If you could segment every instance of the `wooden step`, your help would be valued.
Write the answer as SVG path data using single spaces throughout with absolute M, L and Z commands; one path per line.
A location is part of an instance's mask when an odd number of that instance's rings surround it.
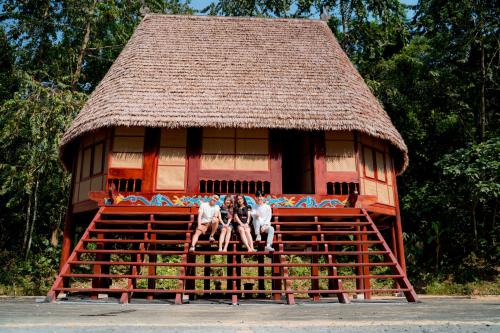
M 393 266 L 397 264 L 390 262 L 355 263 L 191 263 L 169 262 L 157 262 L 153 263 L 149 262 L 107 261 L 72 261 L 68 264 L 75 265 L 108 265 L 131 266 L 142 266 L 146 267 L 150 266 L 187 267 L 348 267 L 371 266 Z
M 359 241 L 325 240 L 312 241 L 300 240 L 286 240 L 284 241 L 273 241 L 273 244 L 307 245 L 320 245 L 324 244 L 343 245 L 375 244 L 379 244 L 382 242 L 378 240 Z M 172 244 L 183 245 L 187 242 L 183 239 L 175 240 L 155 240 L 133 239 L 107 239 L 92 238 L 83 240 L 86 243 L 130 243 L 159 244 Z M 204 241 L 198 241 L 197 245 L 218 245 L 218 239 L 216 242 Z M 265 245 L 267 241 L 254 241 L 254 245 Z M 241 241 L 229 241 L 229 244 L 241 244 Z
M 330 254 L 339 255 L 358 255 L 362 254 L 369 255 L 374 255 L 387 254 L 387 251 L 276 251 L 272 252 L 266 251 L 257 251 L 253 252 L 243 251 L 229 251 L 225 252 L 213 251 L 194 251 L 190 252 L 181 250 L 177 251 L 155 250 L 101 250 L 81 249 L 77 249 L 77 253 L 92 253 L 115 254 L 169 254 L 173 255 L 177 254 L 208 255 L 255 255 L 264 254 L 287 255 L 326 255 Z
M 144 224 L 165 225 L 187 224 L 191 223 L 193 223 L 188 220 L 182 221 L 176 221 L 154 220 L 103 220 L 101 219 L 96 221 L 96 223 L 105 224 L 131 224 L 129 225 Z
M 337 289 L 319 289 L 315 290 L 301 289 L 290 291 L 278 289 L 270 290 L 271 289 L 259 290 L 205 290 L 201 289 L 195 290 L 175 289 L 171 290 L 163 289 L 150 289 L 128 288 L 118 288 L 114 289 L 108 288 L 54 288 L 54 290 L 66 292 L 107 293 L 150 293 L 154 294 L 169 293 L 200 294 L 229 294 L 234 293 L 238 294 L 242 293 L 261 294 L 272 294 L 276 293 L 280 294 L 293 293 L 299 294 L 318 293 L 330 293 L 332 294 L 341 292 L 356 293 L 360 293 L 368 291 L 373 292 L 385 292 L 389 293 L 410 291 L 405 288 L 371 289 L 355 289 L 351 290 Z
M 281 280 L 284 278 L 280 276 L 258 276 L 254 275 L 244 276 L 203 276 L 169 275 L 156 275 L 122 274 L 95 274 L 73 273 L 67 273 L 62 275 L 63 277 L 80 278 L 100 278 L 121 279 L 125 278 L 134 279 L 180 279 L 203 280 L 225 280 L 229 279 L 244 280 L 248 279 L 263 280 Z M 295 280 L 306 280 L 329 279 L 352 279 L 363 278 L 376 279 L 399 278 L 403 276 L 399 275 L 335 275 L 333 276 L 322 275 L 318 276 L 290 276 L 286 279 Z
M 117 293 L 125 301 L 135 293 L 146 293 L 149 298 L 156 294 L 175 295 L 176 303 L 182 303 L 182 294 L 230 294 L 233 303 L 240 294 L 271 294 L 274 300 L 285 294 L 289 303 L 293 303 L 294 294 L 308 294 L 315 299 L 325 294 L 336 294 L 342 303 L 348 299 L 347 293 L 364 293 L 369 296 L 374 292 L 403 292 L 409 301 L 416 301 L 416 295 L 408 280 L 381 234 L 365 210 L 355 208 L 327 209 L 275 209 L 275 252 L 261 251 L 265 241 L 253 242 L 260 251 L 249 252 L 238 246 L 241 242 L 232 239 L 230 251 L 224 252 L 217 251 L 218 242 L 211 243 L 204 238 L 198 242 L 199 247 L 193 252 L 187 252 L 193 234 L 196 223 L 196 209 L 181 207 L 126 207 L 101 207 L 71 254 L 68 261 L 61 270 L 48 295 L 54 301 L 58 292 L 101 293 Z M 393 280 L 399 288 L 377 289 L 370 287 L 370 280 Z M 257 290 L 241 290 L 237 286 L 241 281 L 250 280 L 258 281 Z M 126 279 L 129 287 L 109 288 L 103 282 Z M 176 281 L 174 289 L 168 290 L 156 286 L 156 281 L 162 280 Z M 157 273 L 157 267 L 174 267 L 177 274 L 162 275 Z M 229 290 L 211 290 L 211 281 L 229 281 L 223 284 Z M 310 281 L 311 289 L 300 289 L 291 283 L 295 281 Z M 110 273 L 109 266 L 126 266 L 126 274 Z M 110 249 L 108 245 L 131 244 L 140 249 Z M 93 288 L 74 287 L 74 282 L 91 280 Z M 349 289 L 343 287 L 342 280 L 356 280 L 356 286 Z M 375 275 L 369 267 L 387 267 L 387 272 Z M 179 257 L 179 262 L 155 262 L 169 256 Z M 137 279 L 147 281 L 147 289 L 134 287 Z M 302 262 L 287 262 L 288 255 L 301 256 Z M 306 268 L 308 275 L 297 275 L 293 267 Z M 211 262 L 213 256 L 226 256 L 225 262 Z M 204 289 L 195 289 L 195 280 L 204 280 Z M 210 274 L 211 268 L 220 268 L 220 276 Z M 324 290 L 320 288 L 319 281 L 328 281 L 328 287 Z M 264 290 L 266 280 L 272 281 L 272 288 Z M 241 274 L 241 268 L 257 268 L 246 272 L 245 276 Z M 97 249 L 86 249 L 86 244 L 97 244 Z M 206 274 L 200 274 L 198 269 L 203 267 Z M 343 267 L 352 268 L 345 271 L 339 269 Z M 340 236 L 352 236 L 350 240 Z M 206 259 L 200 263 L 200 255 Z M 241 263 L 243 255 L 246 261 Z M 127 258 L 134 261 L 122 261 Z M 320 263 L 321 257 L 326 261 Z M 83 254 L 94 254 L 89 257 Z

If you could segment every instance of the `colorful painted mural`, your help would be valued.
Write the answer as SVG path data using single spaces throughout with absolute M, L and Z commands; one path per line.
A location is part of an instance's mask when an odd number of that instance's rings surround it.
M 148 199 L 144 196 L 136 195 L 129 195 L 125 196 L 119 195 L 114 198 L 114 202 L 105 198 L 105 204 L 108 205 L 124 203 L 140 206 L 154 206 L 177 207 L 187 207 L 198 206 L 203 202 L 209 201 L 211 196 L 204 195 L 184 196 L 157 194 Z M 274 208 L 337 208 L 344 207 L 346 202 L 334 198 L 330 199 L 323 199 L 319 201 L 314 197 L 305 195 L 300 197 L 292 196 L 275 196 L 267 195 L 264 200 Z M 250 196 L 245 196 L 246 201 L 250 206 L 255 207 L 256 203 L 254 198 Z M 225 197 L 223 194 L 217 203 L 220 206 L 223 202 Z

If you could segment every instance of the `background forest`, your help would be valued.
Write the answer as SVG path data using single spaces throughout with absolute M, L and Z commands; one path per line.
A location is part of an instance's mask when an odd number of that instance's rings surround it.
M 145 13 L 318 18 L 321 12 L 344 49 L 387 111 L 409 147 L 411 167 L 398 179 L 409 277 L 421 293 L 499 293 L 499 227 L 497 222 L 500 191 L 500 79 L 500 2 L 492 0 L 422 0 L 411 6 L 394 0 L 235 0 L 203 1 L 203 7 L 196 1 L 166 0 L 0 0 L 0 267 L 0 294 L 43 294 L 49 288 L 58 267 L 61 232 L 69 194 L 69 176 L 58 159 L 58 142 L 63 132 L 120 52 Z

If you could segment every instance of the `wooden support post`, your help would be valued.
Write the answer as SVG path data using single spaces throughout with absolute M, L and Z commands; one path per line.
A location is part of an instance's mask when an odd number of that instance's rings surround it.
M 121 295 L 119 302 L 121 304 L 128 304 L 129 302 L 129 293 L 127 292 L 123 292 Z
M 160 128 L 146 128 L 144 144 L 143 172 L 144 171 L 143 177 L 142 188 L 142 192 L 155 192 L 157 158 L 159 150 L 161 130 Z
M 282 272 L 284 268 L 278 265 L 276 266 L 273 265 L 272 268 L 272 276 L 283 276 Z M 272 282 L 272 289 L 275 290 L 282 290 L 282 280 L 277 279 L 273 279 Z M 282 263 L 281 262 L 280 257 L 280 255 L 271 254 L 272 262 L 272 264 Z M 273 300 L 277 300 L 277 301 L 281 300 L 281 293 L 273 293 L 272 296 Z M 275 224 L 276 235 L 279 230 L 280 226 Z M 275 216 L 273 221 L 277 222 L 279 221 L 279 217 Z
M 204 277 L 209 277 L 211 274 L 211 267 L 207 266 L 205 266 L 204 269 Z M 210 290 L 210 285 L 211 285 L 210 281 L 212 281 L 209 279 L 204 279 L 204 289 L 206 290 Z M 204 263 L 206 264 L 210 264 L 211 262 L 211 255 L 204 255 Z M 203 294 L 206 295 L 210 295 L 208 294 Z
M 292 289 L 291 282 L 288 278 L 289 274 L 288 272 L 289 268 L 285 265 L 283 268 L 283 275 L 285 286 L 286 298 L 288 306 L 289 305 L 293 305 L 295 304 L 294 295 Z M 280 262 L 281 264 L 285 264 L 287 263 L 284 255 L 280 255 Z M 283 244 L 280 244 L 281 249 L 283 246 Z M 282 251 L 282 249 L 279 250 Z
M 60 262 L 59 269 L 60 271 L 68 259 L 71 253 L 72 238 L 74 230 L 72 222 L 72 219 L 71 208 L 68 208 L 68 212 L 66 214 L 64 223 L 64 227 L 62 244 L 61 257 Z
M 71 253 L 72 240 L 74 231 L 74 228 L 72 220 L 72 207 L 71 202 L 68 206 L 68 210 L 65 217 L 64 226 L 62 245 L 61 256 L 60 260 L 59 271 L 61 271 L 64 265 L 67 261 Z M 63 282 L 63 287 L 69 287 L 69 279 L 64 277 Z M 70 201 L 72 196 L 70 195 Z
M 93 278 L 92 281 L 92 288 L 101 288 L 101 282 L 102 278 Z M 93 274 L 100 274 L 102 273 L 101 268 L 102 270 L 102 266 L 99 264 L 94 264 L 93 267 Z M 103 261 L 103 255 L 99 253 L 95 254 L 95 256 L 96 262 Z M 100 250 L 104 249 L 104 243 L 100 242 L 96 242 L 96 249 Z M 96 300 L 98 297 L 98 293 L 96 292 L 92 292 L 91 295 L 91 299 Z M 102 233 L 98 233 L 97 235 L 97 239 L 104 239 L 104 234 Z
M 184 253 L 188 253 L 191 241 L 191 232 L 194 221 L 194 214 L 191 214 L 187 230 L 185 236 L 183 251 Z M 179 276 L 186 276 L 187 270 L 186 265 L 188 261 L 188 254 L 181 254 L 181 260 L 182 266 L 179 266 L 179 273 L 178 271 Z M 178 292 L 175 296 L 175 304 L 179 305 L 183 303 L 183 298 L 184 292 Z M 186 290 L 186 280 L 180 278 L 178 281 L 178 289 L 182 291 Z M 193 255 L 194 259 L 193 259 L 196 263 L 196 255 Z
M 175 305 L 179 305 L 183 304 L 183 293 L 181 292 L 177 292 L 175 296 Z M 178 282 L 178 287 L 176 287 L 180 290 L 184 290 L 185 286 L 184 288 L 185 283 L 184 279 L 179 279 Z M 186 270 L 185 266 L 180 266 L 178 275 L 181 276 L 185 275 L 186 271 Z M 181 256 L 181 262 L 186 264 L 187 260 L 187 255 L 185 254 Z
M 295 305 L 294 296 L 292 289 L 291 282 L 288 278 L 289 274 L 289 269 L 287 265 L 286 267 L 287 262 L 284 255 L 280 254 L 279 257 L 279 262 L 282 266 L 281 273 L 282 273 L 283 281 L 285 289 L 287 304 L 291 305 Z M 284 250 L 284 245 L 282 242 L 282 236 L 279 224 L 276 224 L 276 229 L 277 239 L 279 243 L 279 250 L 282 254 Z M 278 217 L 275 217 L 275 221 L 278 222 Z
M 242 274 L 242 268 L 243 267 L 239 266 L 237 267 L 236 268 L 236 274 L 239 278 Z M 242 255 L 239 255 L 239 254 L 235 256 L 236 258 L 236 262 L 237 264 L 241 264 L 242 262 Z M 236 281 L 237 289 L 240 290 L 241 290 L 241 279 L 237 279 Z
M 361 236 L 359 233 L 362 229 L 358 226 L 356 226 L 356 229 L 357 233 L 355 237 L 357 242 L 359 242 L 356 246 L 356 251 L 362 251 L 361 240 Z M 363 285 L 364 280 L 360 277 L 356 278 L 356 289 L 364 289 L 364 283 Z M 362 265 L 358 265 L 357 267 L 356 265 L 356 275 L 358 276 L 362 276 L 363 274 L 363 267 Z M 362 264 L 363 262 L 363 258 L 361 254 L 356 255 L 356 263 L 358 264 Z M 359 222 L 361 222 L 360 221 L 359 217 L 354 221 Z M 360 293 L 356 292 L 357 296 L 360 297 Z
M 192 279 L 187 279 L 184 284 L 186 290 L 195 290 L 196 280 Z M 196 276 L 196 267 L 192 266 L 188 266 L 185 268 L 186 276 Z M 196 256 L 191 254 L 186 254 L 187 259 L 186 261 L 189 265 L 189 263 L 196 263 Z M 190 292 L 188 296 L 190 300 L 195 300 L 196 298 L 196 294 L 191 293 Z
M 187 187 L 187 191 L 193 193 L 199 192 L 200 173 L 201 161 L 202 130 L 201 128 L 190 128 L 188 129 L 187 156 L 188 160 Z
M 192 279 L 187 279 L 184 283 L 185 289 L 188 290 L 195 290 L 196 280 Z M 196 267 L 194 266 L 186 266 L 185 268 L 185 272 L 186 276 L 196 276 Z M 187 254 L 186 257 L 186 263 L 196 263 L 196 256 L 191 254 Z M 194 221 L 194 214 L 190 215 L 190 222 L 189 222 L 187 230 L 192 230 L 192 227 L 195 222 Z M 191 243 L 191 232 L 188 232 L 186 238 L 186 243 L 187 243 L 189 247 Z M 196 297 L 196 294 L 190 293 L 189 295 L 189 299 L 193 301 Z
M 329 265 L 327 271 L 329 276 L 333 276 L 333 278 L 328 278 L 328 290 L 338 290 L 336 295 L 340 303 L 344 303 L 345 304 L 350 303 L 349 297 L 347 293 L 343 292 L 343 287 L 342 282 L 338 276 L 337 268 L 330 265 L 336 262 L 335 257 L 330 253 L 330 247 L 334 252 L 336 247 L 332 244 L 330 245 L 326 243 L 322 246 L 324 246 L 324 252 L 327 253 L 326 257 L 326 261 Z M 325 242 L 325 236 L 322 232 L 321 236 L 321 242 Z
M 156 234 L 152 232 L 152 223 L 148 223 L 148 231 L 150 234 L 150 240 L 155 241 L 156 239 Z M 148 279 L 148 289 L 156 289 L 156 279 Z M 155 276 L 156 274 L 156 266 L 148 266 L 148 275 L 151 276 Z M 157 261 L 157 255 L 155 254 L 150 254 L 149 253 L 148 258 L 149 263 L 156 263 Z M 152 250 L 156 250 L 156 244 L 154 243 L 149 243 L 148 245 L 148 249 Z M 154 294 L 150 293 L 146 296 L 148 300 L 152 300 L 154 298 Z M 154 216 L 152 213 L 150 216 L 150 221 L 154 222 Z
M 282 151 L 281 132 L 278 130 L 270 130 L 269 148 L 270 156 L 270 169 L 271 177 L 270 194 L 278 194 L 282 193 Z
M 71 190 L 69 196 L 68 202 L 67 209 L 64 221 L 64 227 L 62 245 L 59 267 L 60 272 L 70 256 L 74 231 L 73 218 L 73 196 L 74 192 L 73 190 L 76 183 L 78 156 L 79 152 L 74 156 L 72 165 Z M 63 286 L 68 288 L 69 284 L 69 279 L 63 279 Z M 77 146 L 77 151 L 79 151 L 81 147 Z
M 314 182 L 315 194 L 320 195 L 327 195 L 327 181 L 326 174 L 327 176 L 326 167 L 326 153 L 324 132 L 321 131 L 315 135 L 313 139 L 314 149 Z
M 229 276 L 233 276 L 233 272 L 235 268 L 232 266 L 227 266 L 226 269 L 226 276 L 231 277 Z M 226 281 L 226 290 L 232 290 L 232 284 L 233 280 L 228 278 Z M 228 264 L 232 264 L 233 262 L 233 255 L 230 254 L 226 256 L 226 263 Z M 231 247 L 233 246 L 231 245 L 230 245 Z
M 371 289 L 371 285 L 370 278 L 366 277 L 370 275 L 370 268 L 367 264 L 369 263 L 369 255 L 367 254 L 363 254 L 362 257 L 362 263 L 364 264 L 362 267 L 362 272 L 365 277 L 363 279 L 363 286 L 365 290 L 367 290 Z M 363 243 L 361 247 L 363 252 L 368 252 L 368 246 L 366 242 L 368 241 L 368 235 L 366 234 L 362 234 L 360 239 L 364 242 Z M 365 291 L 364 294 L 364 298 L 367 299 L 371 299 L 371 291 Z M 367 231 L 367 227 L 363 226 L 361 231 L 366 232 Z
M 137 254 L 136 255 L 136 262 L 139 263 L 143 262 L 143 259 L 144 261 L 146 255 L 143 255 L 139 253 Z M 140 275 L 142 272 L 142 268 L 140 265 L 136 265 L 132 268 L 134 268 L 135 274 Z M 141 251 L 145 251 L 145 243 L 139 243 L 139 250 Z M 137 288 L 137 278 L 133 278 L 132 284 L 134 288 Z M 148 236 L 148 232 L 144 233 L 144 240 L 147 240 Z
M 333 255 L 329 253 L 331 247 L 333 252 L 335 249 L 335 245 L 324 244 L 324 252 L 327 253 L 326 257 L 326 261 L 329 265 L 327 271 L 329 276 L 333 276 L 333 278 L 328 278 L 328 290 L 339 290 L 336 295 L 340 303 L 350 303 L 350 301 L 347 293 L 342 292 L 343 289 L 342 282 L 338 276 L 337 268 L 330 265 L 336 262 L 336 261 Z M 325 243 L 325 235 L 321 233 L 321 241 Z
M 235 292 L 239 289 L 237 287 L 237 283 L 236 279 L 232 279 L 232 289 L 231 287 L 232 292 L 231 297 L 231 301 L 232 305 L 238 305 L 238 294 Z M 235 277 L 237 276 L 237 271 L 234 266 L 232 269 L 232 276 Z M 235 264 L 237 263 L 237 258 L 236 260 L 237 255 L 232 255 L 232 263 Z M 237 251 L 237 244 L 233 244 L 233 251 Z
M 319 261 L 318 260 L 318 255 L 311 255 L 311 263 L 315 265 L 311 267 L 311 277 L 318 277 L 319 275 L 319 269 L 317 265 Z M 313 241 L 312 249 L 315 253 L 319 251 L 319 247 L 317 244 L 318 240 L 318 236 L 316 235 L 312 235 L 311 237 L 312 243 Z M 311 279 L 311 289 L 315 290 L 319 290 L 320 288 L 320 283 L 319 279 Z M 313 301 L 319 301 L 320 299 L 320 293 L 314 293 L 309 295 L 311 296 Z M 322 226 L 318 225 L 316 227 L 317 231 L 321 231 L 321 227 Z M 314 219 L 317 224 L 319 218 L 315 215 Z M 323 234 L 320 235 L 323 236 Z
M 398 257 L 397 252 L 397 247 L 396 230 L 395 221 L 392 221 L 391 224 L 391 250 L 396 258 Z
M 396 221 L 394 220 L 392 221 L 391 222 L 391 250 L 396 258 L 398 258 L 397 251 L 397 246 L 396 231 L 396 227 L 395 225 Z M 397 281 L 398 280 L 394 280 L 393 287 L 395 289 L 399 289 L 400 287 Z
M 272 282 L 272 289 L 275 290 L 281 290 L 282 288 L 282 280 L 277 279 L 273 279 Z M 283 268 L 278 265 L 274 266 L 272 266 L 272 276 L 282 276 L 282 269 Z M 278 255 L 274 255 L 274 254 L 271 256 L 272 260 L 272 264 L 279 264 L 280 262 L 280 256 Z M 281 293 L 273 293 L 272 295 L 272 299 L 277 301 L 281 300 Z
M 395 230 L 396 234 L 397 254 L 396 258 L 397 258 L 400 265 L 402 269 L 406 275 L 406 263 L 405 259 L 403 239 L 402 224 L 400 210 L 398 194 L 396 177 L 394 172 L 392 172 L 394 193 L 395 206 L 396 210 L 396 217 Z M 392 169 L 394 171 L 394 165 Z
M 323 245 L 324 249 L 324 252 L 327 253 L 325 257 L 326 261 L 326 262 L 330 264 L 335 262 L 333 255 L 328 253 L 331 247 L 333 251 L 335 250 L 335 246 L 333 244 L 329 245 L 330 244 L 325 244 Z M 337 275 L 337 271 L 336 267 L 330 266 L 329 265 L 327 271 L 329 276 L 335 276 Z M 336 279 L 330 278 L 328 280 L 328 289 L 331 290 L 335 289 Z M 321 233 L 321 241 L 325 243 L 325 235 Z
M 328 274 L 335 277 L 329 281 L 329 289 L 338 290 L 336 294 L 338 299 L 340 303 L 346 304 L 350 303 L 349 295 L 345 292 L 343 292 L 343 286 L 342 281 L 338 276 L 337 268 L 335 267 L 330 266 L 330 268 Z M 335 260 L 332 255 L 328 255 L 328 261 L 326 261 L 330 264 L 335 263 Z M 330 285 L 330 281 L 332 282 Z
M 259 279 L 258 282 L 258 289 L 261 290 L 265 290 L 265 280 L 263 279 Z M 261 266 L 259 266 L 258 269 L 258 275 L 262 277 L 266 276 L 265 275 L 265 267 Z M 260 264 L 264 264 L 265 260 L 265 259 L 264 255 L 258 255 L 258 263 Z M 261 293 L 257 296 L 260 298 L 265 298 L 265 294 L 263 293 Z M 264 246 L 259 244 L 258 247 L 262 247 Z M 260 248 L 259 251 L 261 250 Z

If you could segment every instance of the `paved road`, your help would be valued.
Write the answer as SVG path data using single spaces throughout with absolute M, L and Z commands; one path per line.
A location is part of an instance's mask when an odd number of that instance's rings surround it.
M 143 332 L 147 333 L 168 332 L 198 332 L 202 333 L 221 332 L 316 332 L 500 332 L 500 297 L 475 299 L 459 298 L 422 298 L 422 303 L 410 304 L 398 299 L 383 299 L 362 303 L 342 304 L 332 301 L 323 301 L 318 303 L 306 302 L 291 306 L 254 301 L 235 306 L 219 303 L 198 302 L 178 307 L 167 303 L 122 305 L 106 303 L 99 304 L 86 302 L 38 303 L 32 298 L 0 298 L 0 333 L 21 332 L 37 333 L 46 332 L 81 332 L 90 333 L 113 332 Z

